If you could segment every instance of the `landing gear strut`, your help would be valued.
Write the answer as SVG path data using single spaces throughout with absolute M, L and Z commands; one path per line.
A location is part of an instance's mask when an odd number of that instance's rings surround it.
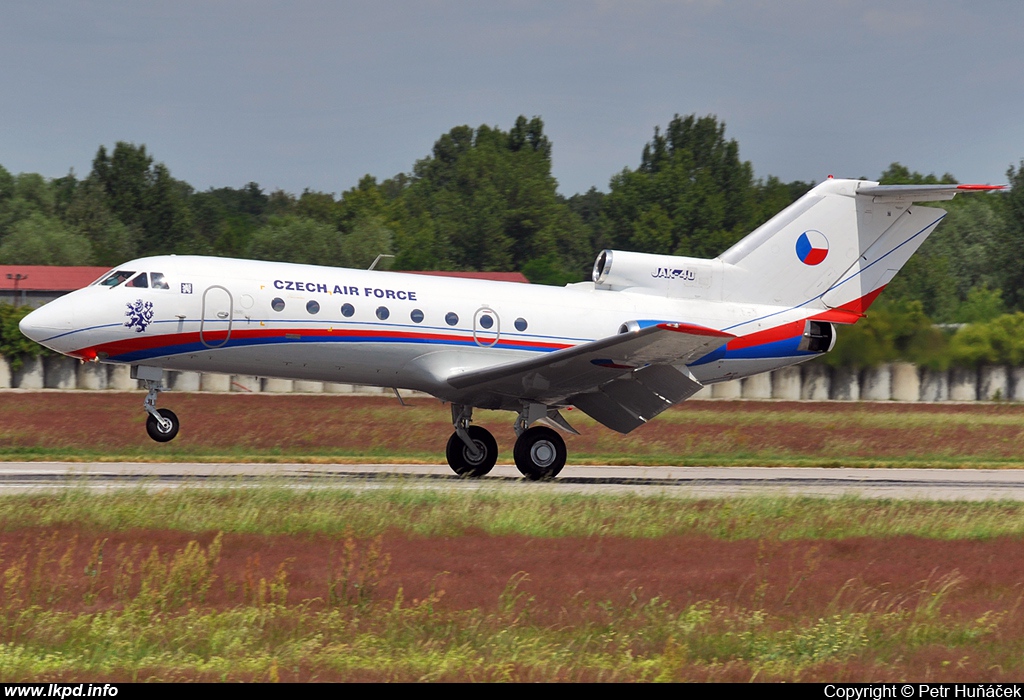
M 490 472 L 496 462 L 498 451 L 496 441 L 489 431 L 482 427 L 469 425 L 472 415 L 472 406 L 452 404 L 452 418 L 455 431 L 449 439 L 446 449 L 446 458 L 453 471 L 460 476 L 469 477 L 480 477 Z
M 149 414 L 146 424 L 147 433 L 156 442 L 167 442 L 173 439 L 179 433 L 180 423 L 176 415 L 170 409 L 156 409 L 156 403 L 159 392 L 163 390 L 161 379 L 153 379 L 139 376 L 143 380 L 148 391 L 143 403 L 144 410 Z

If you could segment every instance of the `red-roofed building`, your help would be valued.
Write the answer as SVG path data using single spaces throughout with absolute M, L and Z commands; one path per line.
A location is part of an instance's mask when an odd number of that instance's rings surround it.
M 87 286 L 110 269 L 106 267 L 66 266 L 0 265 L 0 301 L 22 305 L 39 306 L 69 292 Z

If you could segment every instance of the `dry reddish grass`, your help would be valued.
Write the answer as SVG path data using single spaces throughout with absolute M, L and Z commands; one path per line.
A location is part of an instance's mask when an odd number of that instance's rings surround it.
M 402 587 L 406 602 L 439 594 L 438 609 L 496 612 L 510 581 L 523 576 L 516 590 L 527 595 L 533 623 L 561 628 L 602 621 L 602 601 L 621 609 L 659 596 L 677 610 L 704 600 L 732 608 L 764 611 L 775 624 L 811 625 L 820 618 L 847 612 L 915 609 L 944 579 L 959 581 L 942 603 L 942 616 L 953 621 L 974 620 L 984 613 L 1003 615 L 999 628 L 986 645 L 960 650 L 937 644 L 918 647 L 885 664 L 858 655 L 845 662 L 813 666 L 800 681 L 1013 680 L 1020 668 L 1003 669 L 1000 663 L 1024 642 L 1024 615 L 1020 614 L 1024 577 L 1024 541 L 1013 539 L 981 541 L 944 541 L 907 537 L 884 539 L 857 538 L 837 541 L 725 541 L 702 537 L 670 537 L 654 540 L 607 537 L 550 539 L 469 535 L 452 538 L 423 538 L 391 533 L 380 542 L 391 562 L 373 600 L 387 604 Z M 26 587 L 54 585 L 55 562 L 69 551 L 67 586 L 58 602 L 44 606 L 74 612 L 90 612 L 119 606 L 113 592 L 118 550 L 144 558 L 155 546 L 165 558 L 195 539 L 206 548 L 215 537 L 163 530 L 100 532 L 67 527 L 0 533 L 0 550 L 5 568 L 25 556 Z M 214 584 L 201 608 L 224 609 L 243 604 L 254 580 L 272 578 L 284 567 L 289 585 L 288 604 L 327 598 L 328 581 L 344 544 L 345 537 L 224 535 Z M 749 681 L 760 673 L 744 661 L 716 664 L 681 662 L 676 677 L 682 681 Z M 387 672 L 339 673 L 321 668 L 280 668 L 280 680 L 404 680 Z M 90 570 L 98 542 L 104 542 L 104 569 L 91 584 L 97 595 L 93 602 L 83 602 L 90 582 L 81 572 Z M 600 680 L 595 669 L 565 669 L 563 680 Z M 88 675 L 90 681 L 126 681 L 132 678 L 117 673 Z M 221 680 L 217 676 L 182 670 L 180 680 Z M 82 674 L 67 671 L 47 680 L 83 680 Z M 513 669 L 517 680 L 531 680 L 531 668 Z M 153 669 L 154 676 L 167 680 L 176 677 L 166 669 Z M 267 680 L 239 672 L 232 680 Z M 436 680 L 467 680 L 456 672 Z M 37 570 L 40 553 L 51 563 Z M 33 583 L 37 571 L 50 574 Z M 0 610 L 11 605 L 5 597 Z
M 830 605 L 903 596 L 953 574 L 960 580 L 947 610 L 970 617 L 991 609 L 1011 609 L 1024 595 L 1024 541 L 1006 538 L 983 541 L 943 541 L 912 537 L 803 541 L 726 541 L 700 536 L 679 536 L 651 539 L 605 537 L 544 539 L 515 536 L 412 537 L 393 533 L 382 538 L 383 551 L 390 556 L 390 566 L 374 597 L 390 601 L 401 586 L 407 598 L 423 599 L 433 590 L 444 590 L 442 604 L 449 609 L 494 609 L 511 579 L 523 573 L 527 575 L 517 589 L 532 596 L 538 609 L 558 613 L 576 600 L 628 604 L 635 595 L 645 600 L 656 596 L 681 606 L 704 600 L 762 608 L 774 615 L 818 615 Z M 51 562 L 73 549 L 70 584 L 57 609 L 81 612 L 115 605 L 112 584 L 118 547 L 129 553 L 137 546 L 137 559 L 145 558 L 155 546 L 166 556 L 195 540 L 206 547 L 214 537 L 167 530 L 142 530 L 107 532 L 33 528 L 0 533 L 0 552 L 6 565 L 26 554 L 29 574 L 48 541 Z M 220 583 L 213 586 L 205 602 L 214 609 L 240 604 L 240 583 L 253 578 L 272 578 L 282 564 L 288 572 L 289 604 L 326 596 L 332 561 L 336 569 L 345 542 L 342 537 L 225 534 L 215 574 Z M 98 598 L 87 607 L 81 601 L 86 581 L 81 574 L 96 543 L 104 540 L 104 567 L 97 584 Z M 49 563 L 47 580 L 57 568 Z
M 209 454 L 228 458 L 342 455 L 441 461 L 451 428 L 448 407 L 432 399 L 415 399 L 404 409 L 393 398 L 334 395 L 165 394 L 159 404 L 177 412 L 183 427 L 177 440 L 158 446 L 145 435 L 140 393 L 68 392 L 3 392 L 0 396 L 0 452 L 22 456 L 29 449 L 46 456 L 51 450 L 170 459 Z M 1024 404 L 889 404 L 722 401 L 684 403 L 625 437 L 609 430 L 574 411 L 566 415 L 584 434 L 566 437 L 571 461 L 584 462 L 603 458 L 675 463 L 678 458 L 710 462 L 734 459 L 773 457 L 824 461 L 848 459 L 889 460 L 932 458 L 943 460 L 1020 460 L 1024 431 Z M 478 419 L 496 435 L 503 457 L 510 457 L 513 439 L 511 413 L 478 412 Z

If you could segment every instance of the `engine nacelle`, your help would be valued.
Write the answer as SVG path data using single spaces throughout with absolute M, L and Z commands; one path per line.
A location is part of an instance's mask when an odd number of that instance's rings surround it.
M 721 261 L 603 249 L 596 259 L 593 271 L 593 281 L 600 288 L 631 291 L 682 298 L 709 299 L 720 295 L 722 265 Z
M 804 352 L 823 353 L 830 351 L 834 346 L 836 337 L 835 327 L 831 322 L 807 320 L 802 338 L 797 349 Z

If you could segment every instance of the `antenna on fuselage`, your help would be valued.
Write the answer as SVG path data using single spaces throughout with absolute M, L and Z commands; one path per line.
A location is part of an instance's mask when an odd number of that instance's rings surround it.
M 388 254 L 379 254 L 371 264 L 367 270 L 374 270 L 376 266 L 381 260 L 383 258 L 394 258 L 396 255 Z

